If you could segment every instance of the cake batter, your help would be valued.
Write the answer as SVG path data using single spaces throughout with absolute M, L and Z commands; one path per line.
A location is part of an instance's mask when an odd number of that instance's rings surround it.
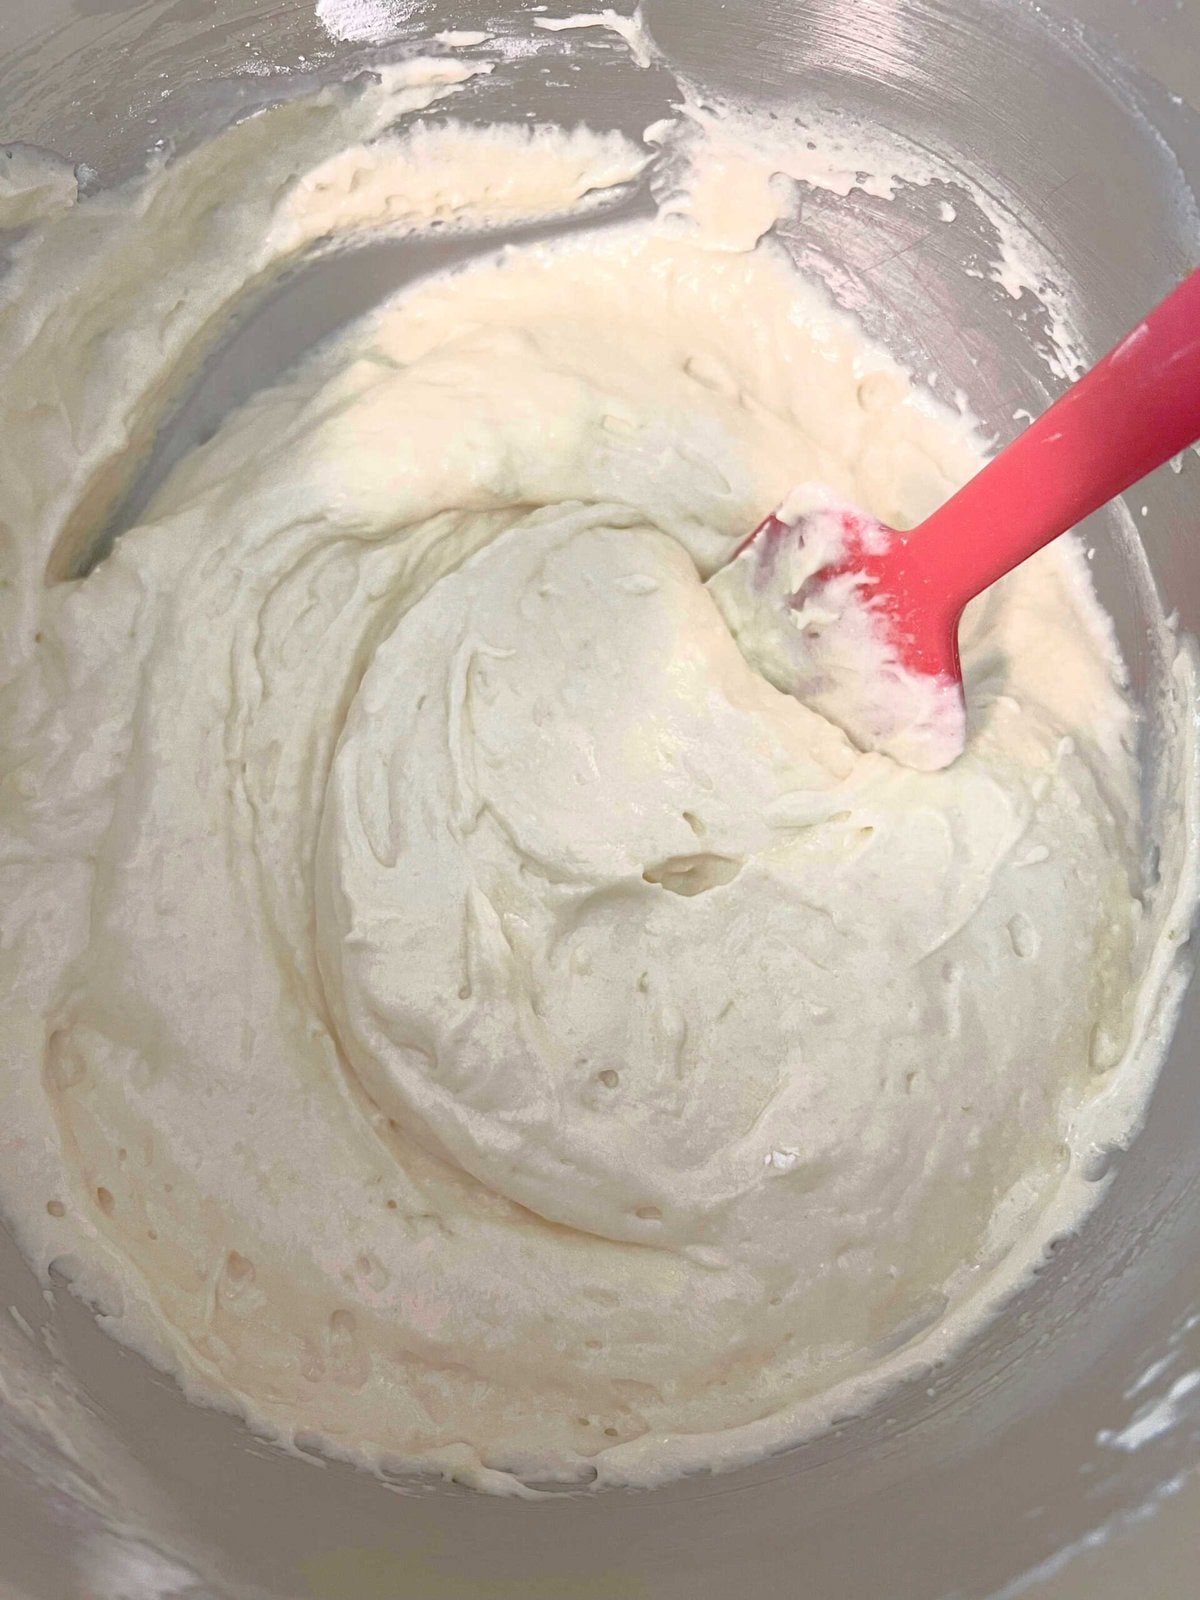
M 740 238 L 735 205 L 771 216 L 769 173 L 671 200 L 662 218 L 521 247 L 405 291 L 258 394 L 176 466 L 144 514 L 91 566 L 122 472 L 161 422 L 167 393 L 241 296 L 321 239 L 564 214 L 637 178 L 650 153 L 620 136 L 433 123 L 390 133 L 395 113 L 448 96 L 473 70 L 449 61 L 396 69 L 359 95 L 326 93 L 250 120 L 115 197 L 99 196 L 49 220 L 18 250 L 0 322 L 4 388 L 0 449 L 0 1094 L 0 1201 L 37 1269 L 55 1269 L 198 1398 L 233 1407 L 285 1443 L 314 1434 L 329 1451 L 509 1490 L 535 1480 L 639 1482 L 761 1455 L 871 1397 L 903 1352 L 947 1347 L 977 1328 L 988 1296 L 1045 1244 L 1048 1208 L 1075 1172 L 1086 1105 L 1123 1059 L 1139 991 L 1134 718 L 1077 549 L 1053 547 L 971 607 L 962 635 L 970 721 L 966 753 L 946 772 L 923 774 L 871 753 L 752 670 L 704 584 L 794 484 L 816 481 L 901 528 L 919 521 L 980 465 L 983 445 L 777 253 Z

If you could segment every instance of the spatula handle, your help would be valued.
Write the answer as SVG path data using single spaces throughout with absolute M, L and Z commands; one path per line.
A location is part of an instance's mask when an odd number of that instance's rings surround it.
M 1200 438 L 1200 270 L 1195 270 L 1043 415 L 910 536 L 909 554 L 959 606 L 1059 535 Z

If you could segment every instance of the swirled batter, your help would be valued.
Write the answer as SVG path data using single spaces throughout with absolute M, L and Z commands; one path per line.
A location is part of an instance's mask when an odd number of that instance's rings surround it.
M 239 1406 L 262 1429 L 504 1487 L 516 1476 L 645 1480 L 684 1466 L 733 1461 L 797 1437 L 872 1382 L 906 1344 L 962 1337 L 1018 1246 L 1028 1254 L 1073 1162 L 1082 1110 L 1124 1051 L 1138 985 L 1132 716 L 1076 551 L 1051 549 L 973 607 L 963 637 L 971 721 L 967 753 L 947 772 L 923 775 L 855 749 L 839 729 L 754 674 L 703 584 L 793 483 L 818 480 L 894 525 L 911 526 L 977 467 L 980 444 L 775 253 L 730 248 L 729 196 L 714 184 L 689 218 L 576 234 L 413 286 L 251 400 L 175 468 L 145 513 L 84 576 L 80 563 L 175 381 L 237 299 L 315 240 L 376 224 L 409 230 L 561 212 L 638 176 L 648 153 L 616 136 L 460 128 L 450 121 L 388 134 L 398 107 L 430 103 L 467 74 L 452 64 L 394 75 L 356 98 L 324 94 L 246 122 L 123 195 L 70 209 L 18 251 L 3 312 L 0 544 L 3 1202 L 36 1266 L 58 1262 L 122 1332 L 207 1398 Z

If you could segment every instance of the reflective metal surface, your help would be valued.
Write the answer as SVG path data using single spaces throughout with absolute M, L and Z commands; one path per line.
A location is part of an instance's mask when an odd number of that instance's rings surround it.
M 637 1495 L 563 1496 L 531 1506 L 456 1492 L 404 1496 L 352 1469 L 290 1458 L 251 1438 L 235 1419 L 189 1407 L 171 1384 L 98 1332 L 89 1312 L 63 1295 L 48 1307 L 11 1247 L 0 1239 L 0 1300 L 55 1340 L 38 1358 L 46 1385 L 65 1369 L 79 1386 L 90 1470 L 71 1477 L 50 1442 L 0 1408 L 0 1578 L 20 1600 L 157 1595 L 390 1600 L 718 1599 L 752 1593 L 830 1600 L 927 1600 L 996 1595 L 1033 1571 L 1034 1593 L 1128 1600 L 1134 1578 L 1149 1600 L 1195 1594 L 1200 1578 L 1200 1392 L 1183 1401 L 1177 1422 L 1135 1450 L 1111 1443 L 1139 1409 L 1200 1360 L 1200 994 L 1194 987 L 1146 1126 L 1090 1223 L 960 1363 L 898 1394 L 885 1410 L 750 1470 Z M 645 0 L 646 26 L 665 56 L 707 94 L 755 99 L 785 117 L 831 104 L 947 157 L 1035 236 L 1076 310 L 1080 351 L 1096 356 L 1199 255 L 1200 9 L 1156 0 Z M 257 105 L 369 64 L 373 48 L 331 42 L 308 0 L 0 0 L 0 138 L 44 145 L 88 165 L 99 185 L 133 172 L 160 140 L 187 144 Z M 903 358 L 962 392 L 999 440 L 1015 430 L 1014 410 L 1039 406 L 1056 383 L 1036 348 L 1052 335 L 1040 305 L 974 273 L 995 242 L 986 216 L 965 205 L 953 228 L 928 228 L 929 193 L 901 191 L 893 202 L 813 190 L 780 235 Z M 415 0 L 389 51 L 449 25 L 536 36 L 536 51 L 497 70 L 454 109 L 491 120 L 531 105 L 542 118 L 639 131 L 669 110 L 676 80 L 662 65 L 640 70 L 612 33 L 534 34 L 523 8 L 495 0 Z M 1166 665 L 1154 643 L 1150 579 L 1187 630 L 1200 633 L 1200 461 L 1191 456 L 1132 495 L 1133 518 L 1108 513 L 1095 529 L 1097 586 L 1116 619 L 1136 690 L 1153 708 Z M 392 250 L 329 289 L 347 313 L 429 266 Z M 0 1374 L 7 1349 L 30 1349 L 20 1329 L 0 1318 Z M 1163 1378 L 1130 1394 L 1152 1363 L 1171 1358 Z M 565 16 L 579 7 L 556 0 L 539 12 Z M 230 375 L 207 402 L 237 395 Z

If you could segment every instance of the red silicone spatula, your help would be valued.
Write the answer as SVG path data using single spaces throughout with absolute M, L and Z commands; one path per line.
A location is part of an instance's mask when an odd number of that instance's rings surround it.
M 773 682 L 840 724 L 860 748 L 880 750 L 922 771 L 942 768 L 963 751 L 965 714 L 957 638 L 959 619 L 967 602 L 1054 538 L 1200 438 L 1200 273 L 1197 269 L 1045 413 L 935 513 L 910 531 L 894 531 L 814 486 L 802 486 L 756 529 L 708 585 L 751 662 Z

